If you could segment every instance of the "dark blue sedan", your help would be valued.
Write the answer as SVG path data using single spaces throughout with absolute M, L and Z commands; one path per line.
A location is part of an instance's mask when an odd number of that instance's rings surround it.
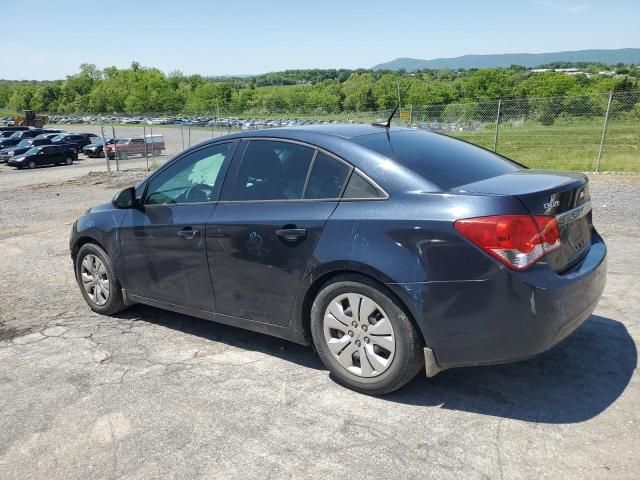
M 312 345 L 338 381 L 362 393 L 381 394 L 400 388 L 424 368 L 428 377 L 450 367 L 500 363 L 523 359 L 547 350 L 575 330 L 593 311 L 603 291 L 606 277 L 606 245 L 593 227 L 588 180 L 583 174 L 529 170 L 494 153 L 448 137 L 417 130 L 363 125 L 327 125 L 246 132 L 213 139 L 184 151 L 136 186 L 117 193 L 111 204 L 94 207 L 74 223 L 70 243 L 76 276 L 85 301 L 96 313 L 113 314 L 134 303 L 143 303 Z

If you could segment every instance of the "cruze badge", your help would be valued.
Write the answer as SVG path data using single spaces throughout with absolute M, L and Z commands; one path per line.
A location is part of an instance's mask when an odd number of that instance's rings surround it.
M 556 200 L 545 203 L 543 205 L 545 209 L 548 209 L 559 206 L 560 203 L 559 200 Z

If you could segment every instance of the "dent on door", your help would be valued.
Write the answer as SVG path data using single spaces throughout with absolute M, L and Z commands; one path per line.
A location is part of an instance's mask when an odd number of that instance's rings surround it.
M 216 298 L 216 309 L 218 313 L 277 325 L 285 325 L 289 323 L 292 306 L 301 280 L 326 221 L 336 206 L 336 202 L 277 202 L 258 204 L 219 204 L 207 229 L 207 249 Z

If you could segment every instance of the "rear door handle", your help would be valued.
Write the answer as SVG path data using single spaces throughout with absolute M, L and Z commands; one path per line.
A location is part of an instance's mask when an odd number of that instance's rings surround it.
M 300 228 L 285 228 L 276 230 L 276 235 L 286 241 L 295 241 L 305 237 L 307 233 L 306 229 Z
M 200 234 L 200 231 L 192 228 L 188 227 L 177 232 L 177 235 L 184 238 L 185 239 L 189 240 Z

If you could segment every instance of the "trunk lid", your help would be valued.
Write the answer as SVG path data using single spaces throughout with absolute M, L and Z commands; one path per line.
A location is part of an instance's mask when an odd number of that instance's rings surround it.
M 556 172 L 529 170 L 520 171 L 491 178 L 455 188 L 455 191 L 495 195 L 507 195 L 514 196 L 522 202 L 532 215 L 551 215 L 556 217 L 561 241 L 561 247 L 551 252 L 544 257 L 552 269 L 557 272 L 562 272 L 576 263 L 589 251 L 593 229 L 590 197 L 588 179 L 584 174 L 578 173 Z

